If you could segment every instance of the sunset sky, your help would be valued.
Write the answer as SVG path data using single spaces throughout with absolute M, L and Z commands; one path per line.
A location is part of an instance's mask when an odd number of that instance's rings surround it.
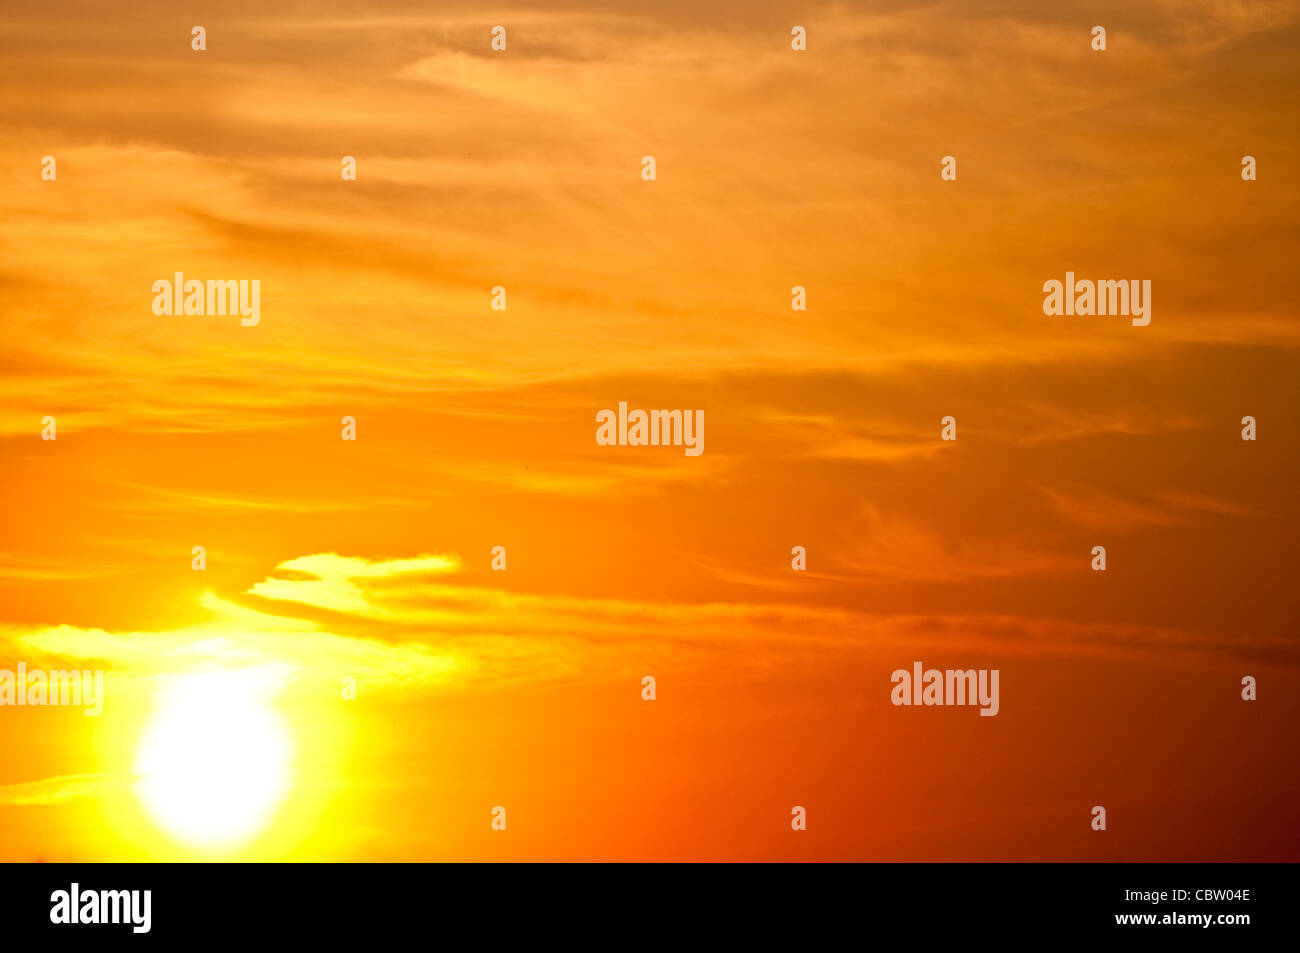
M 5 3 L 0 36 L 0 669 L 104 669 L 104 710 L 0 706 L 0 860 L 1300 860 L 1300 586 L 1295 582 L 1300 411 L 1300 6 L 1289 0 L 938 3 L 594 2 L 479 5 L 471 2 Z M 891 671 L 925 666 L 1001 670 L 1001 712 L 891 706 Z M 1152 281 L 1152 319 L 1044 316 L 1042 283 L 1066 275 Z M 705 411 L 705 449 L 597 446 L 595 414 L 618 405 Z M 260 324 L 228 316 L 155 316 L 152 283 L 174 275 L 261 281 Z M 229 742 L 250 813 L 220 826 L 231 799 L 149 784 L 142 768 Z M 1092 806 L 1107 807 L 1108 830 L 1090 830 Z M 791 830 L 791 806 L 807 807 L 808 830 Z M 807 27 L 807 51 L 791 51 L 792 26 Z M 1258 181 L 1242 181 L 1242 156 L 1257 157 Z M 1090 48 L 1093 25 L 1107 26 L 1108 50 Z M 1107 547 L 1107 572 L 1089 569 L 1095 545 Z M 940 180 L 942 156 L 956 156 L 957 180 Z M 506 52 L 488 46 L 496 24 L 508 28 Z M 956 417 L 958 440 L 939 439 L 943 416 Z M 1244 675 L 1258 679 L 1258 701 L 1241 700 Z M 807 311 L 791 310 L 792 286 L 807 288 Z M 1258 419 L 1258 440 L 1240 439 L 1244 415 Z M 357 181 L 341 180 L 341 157 L 356 157 Z

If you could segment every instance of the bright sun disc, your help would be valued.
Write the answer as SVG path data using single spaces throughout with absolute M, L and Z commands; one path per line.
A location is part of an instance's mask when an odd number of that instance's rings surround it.
M 142 736 L 136 755 L 136 792 L 153 820 L 178 842 L 197 848 L 230 848 L 261 833 L 285 795 L 290 784 L 292 745 L 284 720 L 264 700 L 265 692 L 251 672 L 227 672 L 184 676 L 171 682 L 160 697 L 158 708 Z

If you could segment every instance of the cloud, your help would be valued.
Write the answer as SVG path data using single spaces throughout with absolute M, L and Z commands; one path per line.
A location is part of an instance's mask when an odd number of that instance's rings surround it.
M 1053 512 L 1068 524 L 1089 529 L 1135 531 L 1147 527 L 1174 527 L 1195 525 L 1206 516 L 1245 518 L 1253 515 L 1252 509 L 1229 500 L 1216 499 L 1207 495 L 1174 490 L 1164 490 L 1151 493 L 1136 490 L 1132 496 L 1123 497 L 1090 487 L 1061 488 L 1039 486 L 1038 491 L 1046 498 Z
M 864 504 L 853 527 L 852 538 L 842 565 L 857 576 L 878 579 L 952 581 L 1069 574 L 1078 561 L 1058 552 L 1034 546 L 1010 536 L 951 540 L 949 534 L 944 534 L 913 521 L 894 516 L 870 504 Z
M 0 807 L 39 806 L 60 805 L 77 798 L 98 796 L 111 781 L 107 775 L 82 774 L 47 778 L 41 780 L 0 786 Z
M 931 645 L 953 650 L 1053 656 L 1083 655 L 1136 658 L 1177 651 L 1183 662 L 1251 650 L 1289 665 L 1300 661 L 1300 647 L 1262 635 L 1246 639 L 1158 626 L 1118 623 L 1083 623 L 994 612 L 875 614 L 834 607 L 772 602 L 664 603 L 535 595 L 435 582 L 460 570 L 456 556 L 425 556 L 385 560 L 318 554 L 285 561 L 238 603 L 208 593 L 202 602 L 212 615 L 205 623 L 158 632 L 110 632 L 67 625 L 0 627 L 0 647 L 34 660 L 100 660 L 127 683 L 216 668 L 258 670 L 285 686 L 298 682 L 335 692 L 342 675 L 366 683 L 368 694 L 484 690 L 511 683 L 619 677 L 648 652 L 680 668 L 708 669 L 724 658 L 729 668 L 763 668 L 774 664 L 827 665 L 885 657 Z M 971 566 L 972 577 L 1027 571 L 1027 558 L 1010 564 Z M 960 572 L 949 557 L 933 556 L 930 542 L 920 536 L 928 558 L 941 560 L 934 572 Z M 106 693 L 124 684 L 109 678 Z
M 29 582 L 61 582 L 110 577 L 123 572 L 126 567 L 118 565 L 88 565 L 83 560 L 73 564 L 47 559 L 23 559 L 14 555 L 0 552 L 0 581 Z
M 403 577 L 426 577 L 458 572 L 462 565 L 458 555 L 422 555 L 407 559 L 369 560 L 330 553 L 300 557 L 280 564 L 277 568 L 278 576 L 255 584 L 250 591 L 252 595 L 345 613 L 382 617 L 383 609 L 371 601 L 367 593 L 385 582 Z

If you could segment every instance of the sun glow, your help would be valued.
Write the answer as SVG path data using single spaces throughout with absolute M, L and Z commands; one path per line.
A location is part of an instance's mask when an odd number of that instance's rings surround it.
M 267 702 L 267 680 L 256 670 L 185 675 L 168 681 L 160 694 L 157 707 L 136 748 L 135 791 L 153 821 L 177 842 L 196 849 L 234 849 L 262 833 L 290 788 L 294 742 L 283 718 Z

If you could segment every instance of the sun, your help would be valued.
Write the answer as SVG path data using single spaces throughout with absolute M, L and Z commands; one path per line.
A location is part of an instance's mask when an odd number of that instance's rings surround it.
M 153 821 L 178 843 L 200 850 L 232 850 L 263 833 L 289 789 L 292 775 L 293 742 L 283 718 L 267 702 L 266 680 L 260 672 L 247 670 L 186 675 L 169 680 L 160 693 L 155 713 L 140 737 L 135 759 L 135 792 Z

